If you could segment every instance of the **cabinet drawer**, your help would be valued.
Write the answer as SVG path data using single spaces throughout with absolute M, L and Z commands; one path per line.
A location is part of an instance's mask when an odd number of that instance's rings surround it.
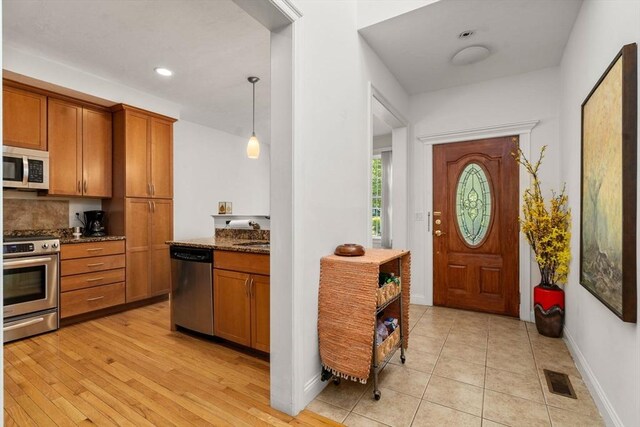
M 125 303 L 125 283 L 117 283 L 113 284 L 100 286 L 84 289 L 66 292 L 61 293 L 61 318 L 69 317 Z
M 258 254 L 238 252 L 228 251 L 219 251 L 217 249 L 214 253 L 214 267 L 216 268 L 241 272 L 268 275 L 270 274 L 270 256 L 265 254 Z
M 70 275 L 94 272 L 108 270 L 125 267 L 125 254 L 120 255 L 116 255 L 96 257 L 77 259 L 61 261 L 61 276 L 66 276 Z
M 125 240 L 120 241 L 110 241 L 90 243 L 63 244 L 61 248 L 61 260 L 82 258 L 120 254 L 125 253 Z
M 125 269 L 123 268 L 91 273 L 80 274 L 69 276 L 65 276 L 61 278 L 61 292 L 71 291 L 81 289 L 125 281 Z

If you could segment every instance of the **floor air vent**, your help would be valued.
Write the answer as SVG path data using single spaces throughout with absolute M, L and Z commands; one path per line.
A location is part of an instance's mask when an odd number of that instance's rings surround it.
M 551 393 L 557 394 L 563 396 L 575 399 L 577 399 L 576 395 L 569 378 L 566 374 L 545 369 L 544 368 L 544 372 L 548 387 Z

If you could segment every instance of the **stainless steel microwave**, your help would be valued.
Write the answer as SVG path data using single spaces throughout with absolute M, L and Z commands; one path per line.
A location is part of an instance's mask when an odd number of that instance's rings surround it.
M 3 146 L 3 188 L 28 189 L 49 189 L 49 153 L 45 151 L 27 149 L 7 146 Z

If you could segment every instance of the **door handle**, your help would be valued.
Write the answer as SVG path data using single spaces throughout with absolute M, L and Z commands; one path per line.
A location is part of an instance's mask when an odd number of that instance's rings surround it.
M 12 261 L 8 260 L 4 260 L 3 266 L 4 268 L 13 267 L 19 267 L 36 266 L 51 262 L 54 260 L 50 257 L 45 258 L 41 258 L 21 260 Z
M 104 280 L 104 277 L 97 277 L 99 278 L 94 278 L 86 279 L 87 282 L 94 282 Z
M 150 213 L 152 209 L 151 206 L 151 201 L 148 201 L 148 206 Z
M 155 201 L 152 201 L 153 210 L 154 214 L 156 210 L 156 206 Z
M 88 187 L 86 179 L 83 182 L 83 189 L 84 193 L 87 193 L 88 191 Z
M 245 281 L 245 293 L 248 298 L 249 296 L 249 288 L 248 283 L 249 285 L 249 277 L 247 277 Z
M 440 231 L 442 230 L 435 230 L 435 235 L 437 236 L 441 236 L 446 234 L 447 233 Z
M 250 281 L 249 288 L 249 296 L 252 297 L 253 297 L 253 288 L 254 280 L 252 276 Z
M 5 332 L 17 329 L 35 324 L 45 321 L 43 317 L 38 317 L 40 318 L 31 319 L 21 323 L 9 326 L 3 328 L 4 333 Z
M 101 263 L 97 263 L 87 264 L 87 267 L 96 267 L 101 266 L 105 264 L 104 262 L 99 262 Z
M 151 194 L 154 195 L 155 195 L 155 187 L 154 183 L 151 183 Z
M 87 302 L 90 302 L 99 300 L 104 298 L 104 296 L 98 296 L 100 297 L 89 298 L 88 297 Z
M 87 251 L 88 252 L 92 252 L 101 251 L 105 249 L 103 248 L 90 248 L 86 249 Z
M 23 182 L 22 182 L 24 186 L 28 186 L 29 178 L 29 168 L 28 159 L 25 155 L 23 158 Z
M 151 194 L 151 185 L 149 182 L 147 185 L 147 191 L 150 196 Z
M 81 182 L 82 181 L 78 180 L 77 185 L 77 192 L 80 193 L 81 193 L 82 189 L 81 188 Z

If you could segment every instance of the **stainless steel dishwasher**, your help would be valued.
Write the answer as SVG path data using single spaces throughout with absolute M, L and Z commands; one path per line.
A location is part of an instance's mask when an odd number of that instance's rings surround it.
M 176 325 L 194 331 L 209 335 L 214 335 L 213 322 L 213 281 L 212 277 L 213 259 L 213 251 L 209 249 L 178 246 L 171 246 L 170 250 L 173 292 L 172 296 L 173 312 L 173 318 Z

